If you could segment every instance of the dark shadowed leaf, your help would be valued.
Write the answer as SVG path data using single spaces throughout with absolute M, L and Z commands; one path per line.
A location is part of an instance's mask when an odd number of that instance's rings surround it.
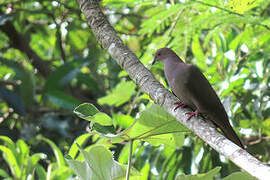
M 71 96 L 63 92 L 59 91 L 50 91 L 47 95 L 49 101 L 53 103 L 56 107 L 60 107 L 66 109 L 72 110 L 79 104 L 81 103 L 78 100 Z
M 65 63 L 65 64 L 59 67 L 53 72 L 50 75 L 47 79 L 45 86 L 45 91 L 60 90 L 62 90 L 66 85 L 70 83 L 72 79 L 76 77 L 78 72 L 79 72 L 82 67 L 88 64 L 89 63 L 82 60 L 76 60 L 74 61 Z
M 32 72 L 28 70 L 18 62 L 6 59 L 0 58 L 0 62 L 14 70 L 14 71 L 16 74 L 15 78 L 16 80 L 20 80 L 21 82 L 19 86 L 19 93 L 22 99 L 25 106 L 30 106 L 34 103 L 35 89 L 35 84 L 34 77 Z
M 0 87 L 0 98 L 4 100 L 7 104 L 13 108 L 15 112 L 21 115 L 25 115 L 26 114 L 26 110 L 24 105 L 20 96 L 19 96 L 14 92 L 4 87 Z
M 11 14 L 1 14 L 0 17 L 0 25 L 4 25 L 6 22 L 7 21 L 11 19 L 13 19 L 11 18 L 15 15 Z

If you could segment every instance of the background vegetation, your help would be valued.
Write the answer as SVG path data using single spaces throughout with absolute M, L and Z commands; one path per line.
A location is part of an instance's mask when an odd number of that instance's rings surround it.
M 74 159 L 83 160 L 82 155 L 77 156 L 80 149 L 72 142 L 76 141 L 83 149 L 93 152 L 102 145 L 108 148 L 113 154 L 115 160 L 122 164 L 128 163 L 128 141 L 131 137 L 139 140 L 134 141 L 132 161 L 133 167 L 143 174 L 139 179 L 165 179 L 184 178 L 184 174 L 208 173 L 209 180 L 215 175 L 222 178 L 229 175 L 236 177 L 239 169 L 183 127 L 179 127 L 178 135 L 173 134 L 174 141 L 168 141 L 169 137 L 154 137 L 170 130 L 166 125 L 162 131 L 153 132 L 158 128 L 155 123 L 148 136 L 142 136 L 152 124 L 157 122 L 159 112 L 165 121 L 171 118 L 152 104 L 148 96 L 143 94 L 107 53 L 99 46 L 88 27 L 75 1 L 61 0 L 30 0 L 26 1 L 8 0 L 0 0 L 0 152 L 0 178 L 13 179 L 38 178 L 43 179 L 66 179 L 76 176 L 63 157 L 64 153 Z M 221 98 L 236 132 L 247 146 L 247 150 L 262 161 L 269 164 L 270 106 L 270 13 L 268 0 L 217 1 L 211 0 L 204 1 L 190 0 L 171 1 L 135 0 L 103 0 L 101 3 L 103 11 L 120 36 L 133 52 L 138 56 L 142 63 L 149 67 L 155 51 L 159 48 L 166 46 L 171 47 L 188 63 L 194 63 L 203 71 Z M 151 67 L 151 70 L 159 81 L 166 85 L 161 64 Z M 85 114 L 84 108 L 94 108 L 86 103 L 76 111 L 77 117 L 73 112 L 74 108 L 84 102 L 90 103 L 100 109 L 93 114 Z M 118 139 L 111 135 L 123 132 L 126 138 Z M 138 126 L 132 126 L 133 131 L 124 131 L 133 124 L 135 118 Z M 99 123 L 90 123 L 82 118 Z M 137 134 L 137 130 L 145 130 Z M 94 134 L 89 134 L 90 128 Z M 218 166 L 222 168 L 213 169 Z

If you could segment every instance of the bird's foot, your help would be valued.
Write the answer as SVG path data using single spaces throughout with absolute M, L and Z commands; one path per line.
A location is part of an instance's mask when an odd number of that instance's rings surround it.
M 177 105 L 174 109 L 175 112 L 179 107 L 185 108 L 187 105 L 181 102 L 177 102 L 173 104 Z
M 198 116 L 199 112 L 199 110 L 197 109 L 193 112 L 189 112 L 185 113 L 189 115 L 190 116 L 186 119 L 189 120 L 194 116 Z

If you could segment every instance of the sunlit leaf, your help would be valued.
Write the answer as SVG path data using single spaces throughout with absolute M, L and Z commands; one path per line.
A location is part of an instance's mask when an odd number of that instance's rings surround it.
M 197 180 L 207 180 L 214 179 L 215 175 L 218 175 L 216 174 L 220 171 L 221 167 L 217 167 L 213 169 L 208 172 L 203 174 L 189 175 L 178 175 L 176 178 L 176 180 L 194 180 L 192 179 Z
M 136 86 L 135 85 L 132 81 L 126 81 L 128 82 L 122 81 L 106 96 L 98 99 L 98 103 L 102 105 L 105 104 L 109 104 L 107 105 L 113 106 L 113 105 L 117 107 L 127 102 L 131 97 L 134 92 Z
M 221 180 L 237 180 L 235 179 L 240 180 L 257 180 L 255 179 L 257 178 L 253 177 L 247 173 L 245 172 L 235 172 L 226 177 Z
M 11 171 L 13 175 L 14 176 L 18 178 L 20 177 L 22 172 L 21 171 L 16 158 L 15 156 L 10 149 L 2 145 L 0 145 L 0 151 L 2 151 L 4 159 L 5 159 L 8 164 Z
M 152 144 L 155 145 L 165 144 L 171 146 L 180 146 L 182 145 L 184 140 L 184 136 L 181 132 L 187 131 L 187 128 L 186 128 L 178 122 L 168 113 L 162 108 L 159 106 L 155 104 L 154 104 L 142 112 L 139 118 L 137 119 L 135 124 L 122 135 L 124 137 L 126 136 L 132 139 L 139 139 L 147 141 Z
M 77 143 L 79 146 L 83 146 L 81 145 L 86 142 L 86 140 L 93 134 L 88 133 L 86 134 L 80 135 L 79 137 L 75 139 L 69 150 L 68 154 L 72 159 L 76 159 L 75 158 L 79 150 L 78 145 L 77 147 Z
M 112 154 L 105 146 L 101 145 L 96 145 L 91 147 L 88 151 L 86 151 L 80 148 L 80 151 L 85 159 L 85 161 L 83 162 L 76 161 L 71 159 L 71 157 L 66 157 L 66 160 L 71 167 L 74 171 L 80 178 L 82 180 L 103 179 L 117 179 L 115 178 L 125 177 L 126 169 L 126 167 L 120 164 L 116 161 L 113 158 Z M 139 174 L 134 170 L 131 171 L 131 176 L 138 176 Z
M 112 125 L 112 119 L 106 114 L 98 111 L 96 107 L 94 105 L 87 103 L 86 103 L 79 105 L 76 109 L 75 107 L 74 113 L 78 115 L 81 118 L 90 121 L 96 122 L 104 126 L 107 126 Z

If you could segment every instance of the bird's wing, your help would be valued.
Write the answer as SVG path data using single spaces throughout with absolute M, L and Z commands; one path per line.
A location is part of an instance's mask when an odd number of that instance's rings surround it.
M 226 114 L 226 112 L 216 93 L 212 87 L 209 82 L 201 72 L 198 67 L 197 67 L 193 65 L 188 65 L 186 78 L 185 85 L 191 96 L 190 98 L 192 102 L 196 105 L 196 107 L 200 109 L 202 113 L 206 112 L 207 113 L 211 112 L 212 113 Z
M 223 132 L 225 136 L 243 148 L 244 147 L 240 140 L 234 131 L 229 122 L 227 114 L 219 98 L 207 79 L 205 77 L 197 67 L 193 65 L 188 65 L 186 81 L 184 83 L 186 87 L 186 88 L 189 92 L 190 99 L 194 105 L 198 108 L 199 108 L 200 112 L 204 114 L 220 128 Z

